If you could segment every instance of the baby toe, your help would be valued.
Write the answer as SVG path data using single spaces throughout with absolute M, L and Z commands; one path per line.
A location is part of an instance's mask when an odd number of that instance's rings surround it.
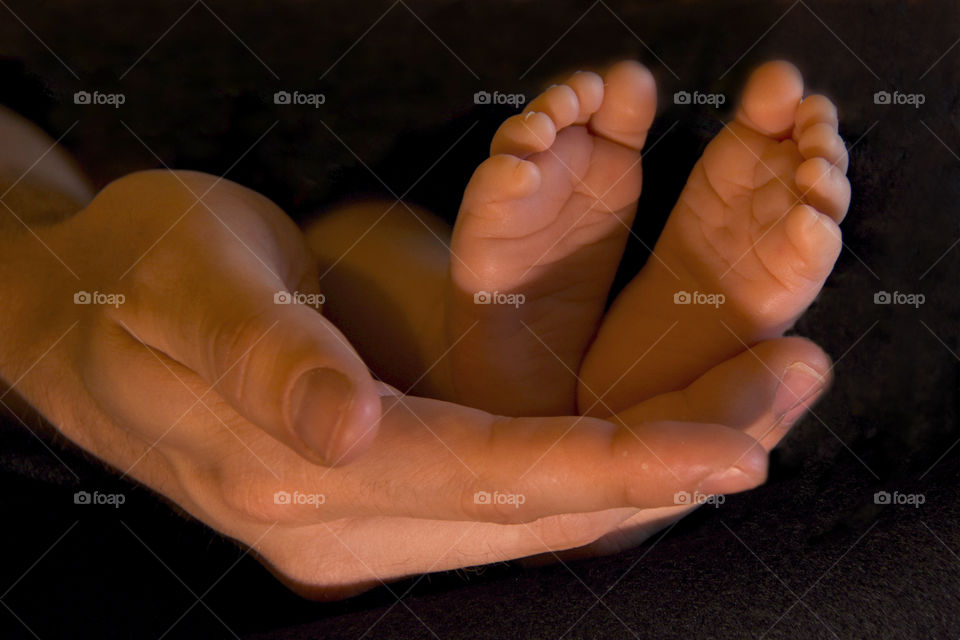
M 823 157 L 814 157 L 802 163 L 797 169 L 795 177 L 796 184 L 801 193 L 801 197 L 809 204 L 821 212 L 831 217 L 836 223 L 840 223 L 845 216 L 848 209 L 851 195 L 851 190 L 849 182 L 841 170 Z
M 772 61 L 759 66 L 751 75 L 743 92 L 737 116 L 738 121 L 763 135 L 780 139 L 789 135 L 793 130 L 796 114 L 803 92 L 803 79 L 798 69 L 793 65 L 784 61 Z
M 818 123 L 810 126 L 802 132 L 797 143 L 799 151 L 804 158 L 809 159 L 816 157 L 820 157 L 837 166 L 845 173 L 847 166 L 847 152 L 843 141 L 834 127 L 827 123 Z
M 566 82 L 576 93 L 580 109 L 574 124 L 586 124 L 590 118 L 601 106 L 604 94 L 604 86 L 603 79 L 596 73 L 585 71 L 577 71 Z
M 804 98 L 797 109 L 796 120 L 796 131 L 798 135 L 813 124 L 824 123 L 832 126 L 835 131 L 838 126 L 838 115 L 836 107 L 826 96 L 816 94 Z
M 605 75 L 603 101 L 596 113 L 590 118 L 590 127 L 595 134 L 636 150 L 642 149 L 656 110 L 656 90 L 655 81 L 649 70 L 638 62 L 628 60 L 617 63 L 610 68 Z
M 523 157 L 546 150 L 552 145 L 556 137 L 557 129 L 552 118 L 548 115 L 540 112 L 529 111 L 509 118 L 500 126 L 492 141 L 490 155 L 507 154 Z
M 476 212 L 484 210 L 477 205 L 521 199 L 529 196 L 536 192 L 540 185 L 541 177 L 538 167 L 532 162 L 526 161 L 511 155 L 502 154 L 492 156 L 479 165 L 472 177 L 464 194 L 463 205 L 466 209 Z
M 523 112 L 542 112 L 551 118 L 556 129 L 559 130 L 574 123 L 580 115 L 580 106 L 578 95 L 572 87 L 565 84 L 554 86 L 546 90 L 531 102 Z
M 822 283 L 832 268 L 840 252 L 842 245 L 840 229 L 830 217 L 819 212 L 811 206 L 801 204 L 793 208 L 782 222 L 784 234 L 796 251 L 797 261 L 791 265 L 792 271 L 797 275 L 807 280 Z

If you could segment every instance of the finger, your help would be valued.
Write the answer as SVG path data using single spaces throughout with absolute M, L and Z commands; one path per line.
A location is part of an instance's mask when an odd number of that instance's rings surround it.
M 658 396 L 633 408 L 631 418 L 637 420 L 657 420 L 669 416 L 690 420 L 722 423 L 742 430 L 753 437 L 769 452 L 789 431 L 791 426 L 820 398 L 832 379 L 830 359 L 817 345 L 805 339 L 792 337 L 766 341 L 713 368 L 683 391 Z M 606 516 L 623 518 L 622 523 L 593 543 L 559 555 L 565 560 L 617 552 L 639 544 L 660 529 L 685 515 L 697 506 L 679 505 L 660 509 L 607 511 Z M 538 560 L 551 562 L 556 559 L 552 554 Z
M 318 313 L 320 301 L 314 265 L 296 233 L 279 238 L 266 219 L 287 218 L 268 200 L 233 183 L 219 183 L 185 221 L 153 250 L 150 258 L 130 275 L 128 303 L 117 309 L 117 319 L 135 332 L 140 339 L 196 372 L 242 416 L 314 463 L 338 464 L 363 451 L 375 434 L 380 405 L 377 391 L 366 367 L 337 328 Z
M 374 515 L 508 523 L 530 521 L 553 515 L 631 506 L 641 508 L 672 504 L 676 491 L 734 492 L 755 486 L 765 479 L 766 455 L 752 438 L 736 430 L 713 424 L 665 422 L 619 425 L 598 419 L 573 417 L 509 419 L 430 399 L 386 397 L 379 435 L 367 453 L 347 468 L 287 474 L 278 489 L 290 492 L 317 492 L 361 479 L 378 489 L 358 501 L 354 492 L 328 492 L 322 509 L 278 509 L 272 504 L 261 505 L 264 512 L 289 521 L 293 514 L 308 521 Z
M 684 390 L 660 395 L 621 413 L 621 417 L 634 421 L 677 420 L 718 423 L 743 431 L 756 439 L 768 452 L 785 436 L 789 429 L 822 394 L 832 379 L 830 359 L 817 345 L 803 338 L 790 337 L 763 342 L 711 369 Z
M 352 519 L 347 527 L 326 524 L 286 529 L 278 528 L 263 536 L 259 528 L 248 535 L 251 541 L 259 540 L 259 558 L 290 588 L 301 596 L 317 600 L 330 600 L 351 596 L 389 581 L 416 574 L 436 572 L 516 559 L 535 554 L 553 552 L 584 544 L 610 530 L 620 521 L 607 515 L 573 514 L 546 518 L 529 523 L 510 525 L 476 522 L 462 522 L 383 517 Z M 337 554 L 337 571 L 334 577 L 325 564 L 314 561 L 318 554 Z M 402 559 L 398 557 L 398 541 L 402 541 Z

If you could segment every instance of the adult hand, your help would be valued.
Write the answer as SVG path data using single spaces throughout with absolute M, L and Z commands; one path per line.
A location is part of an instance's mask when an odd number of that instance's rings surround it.
M 63 360 L 57 364 L 72 387 L 69 394 L 43 403 L 55 423 L 71 424 L 69 412 L 80 400 L 97 405 L 119 424 L 128 425 L 132 436 L 152 443 L 163 435 L 168 444 L 194 436 L 182 433 L 190 412 L 211 402 L 211 395 L 183 396 L 180 379 L 189 371 L 196 374 L 237 414 L 312 462 L 327 464 L 342 463 L 362 452 L 374 438 L 380 410 L 379 395 L 366 367 L 338 330 L 318 312 L 320 301 L 315 260 L 294 223 L 269 200 L 234 183 L 197 172 L 150 171 L 129 175 L 107 186 L 85 209 L 66 221 L 8 241 L 5 297 L 18 305 L 0 323 L 18 342 L 6 344 L 3 374 L 15 381 L 17 367 L 29 364 L 62 336 Z M 168 409 L 183 412 L 181 419 L 167 417 Z M 67 434 L 86 446 L 84 434 Z M 297 304 L 296 295 L 317 307 Z M 163 365 L 155 376 L 147 365 Z
M 146 172 L 111 184 L 78 216 L 8 246 L 0 282 L 11 310 L 0 319 L 0 373 L 63 433 L 86 450 L 170 498 L 209 526 L 250 546 L 283 579 L 307 596 L 335 597 L 387 579 L 579 546 L 612 531 L 635 510 L 671 506 L 677 492 L 729 493 L 753 487 L 765 478 L 766 454 L 753 437 L 737 429 L 698 421 L 708 414 L 677 403 L 650 420 L 658 399 L 608 420 L 572 417 L 507 419 L 439 401 L 403 396 L 366 378 L 365 369 L 333 327 L 308 306 L 273 304 L 273 292 L 285 287 L 313 294 L 311 262 L 295 227 L 268 201 L 234 184 L 195 173 Z M 290 434 L 290 407 L 299 373 L 328 365 L 345 374 L 355 388 L 344 425 L 368 451 L 349 465 L 331 468 Z M 754 392 L 756 426 L 776 420 L 769 382 L 749 384 L 738 367 L 722 378 Z M 327 387 L 309 396 L 319 421 L 343 400 L 323 397 Z M 96 302 L 124 300 L 119 305 L 73 304 L 75 291 L 97 292 Z M 696 403 L 727 401 L 710 393 L 690 393 Z M 372 443 L 370 426 L 380 418 L 380 434 Z M 343 438 L 338 445 L 347 456 L 353 451 Z

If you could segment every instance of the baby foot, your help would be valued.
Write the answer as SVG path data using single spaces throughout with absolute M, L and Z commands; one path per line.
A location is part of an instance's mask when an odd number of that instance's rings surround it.
M 656 108 L 655 84 L 649 71 L 637 62 L 620 62 L 609 69 L 603 78 L 591 72 L 577 72 L 563 84 L 551 87 L 528 105 L 524 112 L 505 121 L 491 143 L 491 157 L 480 165 L 467 186 L 451 243 L 451 289 L 446 311 L 450 376 L 458 401 L 493 412 L 514 415 L 570 414 L 575 408 L 576 372 L 601 315 L 634 216 L 641 187 L 640 153 Z
M 755 70 L 746 85 L 736 117 L 716 136 L 694 168 L 647 265 L 616 299 L 584 361 L 578 393 L 579 410 L 588 414 L 607 415 L 662 392 L 682 389 L 706 370 L 762 340 L 781 336 L 817 296 L 842 247 L 838 224 L 847 212 L 850 196 L 845 145 L 837 132 L 837 110 L 826 97 L 815 95 L 802 100 L 803 82 L 799 70 L 785 62 L 770 62 Z

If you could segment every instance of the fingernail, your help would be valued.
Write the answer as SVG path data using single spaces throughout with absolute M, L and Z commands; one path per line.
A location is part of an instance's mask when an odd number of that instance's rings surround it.
M 792 364 L 786 369 L 776 393 L 773 407 L 774 415 L 781 424 L 788 426 L 792 425 L 809 407 L 819 395 L 825 385 L 825 378 L 809 366 L 801 362 L 797 362 Z
M 740 492 L 755 487 L 758 483 L 755 478 L 736 467 L 731 467 L 730 469 L 710 475 L 701 482 L 698 491 L 703 494 L 708 495 L 714 495 Z
M 321 368 L 307 372 L 298 380 L 291 396 L 293 411 L 293 425 L 297 434 L 306 445 L 326 461 L 332 463 L 331 455 L 340 433 L 353 396 L 353 385 L 341 372 L 327 368 Z

